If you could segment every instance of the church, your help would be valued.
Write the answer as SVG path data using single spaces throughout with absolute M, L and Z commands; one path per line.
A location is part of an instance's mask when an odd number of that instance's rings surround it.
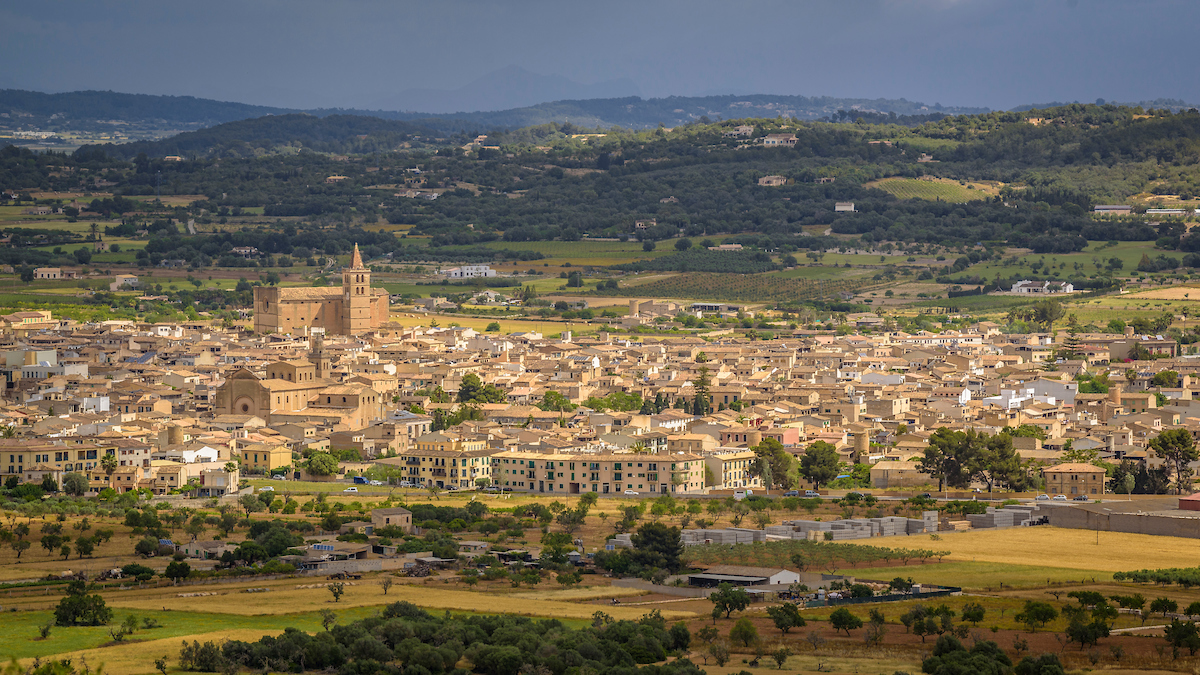
M 331 426 L 342 425 L 352 429 L 359 429 L 383 418 L 385 399 L 381 394 L 365 384 L 337 382 L 332 364 L 324 349 L 324 338 L 318 334 L 311 338 L 312 348 L 308 359 L 278 361 L 266 364 L 265 377 L 243 368 L 231 374 L 217 390 L 214 402 L 214 415 L 258 416 L 269 424 L 293 422 L 314 423 Z
M 389 294 L 383 289 L 372 288 L 370 282 L 371 272 L 363 263 L 359 249 L 356 243 L 350 266 L 342 272 L 342 287 L 274 287 L 260 286 L 254 288 L 254 330 L 259 333 L 298 334 L 309 328 L 323 328 L 327 334 L 353 335 L 369 331 L 385 324 L 389 318 Z

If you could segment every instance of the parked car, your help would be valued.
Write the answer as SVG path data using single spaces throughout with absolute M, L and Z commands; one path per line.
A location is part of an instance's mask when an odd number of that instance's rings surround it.
M 628 489 L 624 491 L 624 495 L 631 496 L 635 496 L 639 494 L 636 490 Z
M 1046 501 L 1050 500 L 1050 497 L 1046 494 L 1040 494 L 1035 497 L 1036 502 L 1037 501 Z
M 259 489 L 260 492 L 271 492 L 275 489 L 271 486 L 266 486 Z
M 382 481 L 376 480 L 371 480 L 368 485 L 377 486 L 381 486 L 383 485 Z
M 1088 495 L 1087 495 L 1082 494 L 1077 496 L 1072 500 L 1077 501 L 1085 502 L 1090 501 L 1090 499 Z
M 502 490 L 498 487 L 494 486 L 488 486 L 483 488 L 483 492 L 488 493 L 498 493 Z
M 806 490 L 804 496 L 807 498 L 820 498 L 821 496 L 818 491 L 812 490 Z
M 501 491 L 505 493 L 512 492 L 513 489 L 510 487 L 504 487 L 500 489 L 502 490 Z
M 1053 501 L 1066 501 L 1069 499 L 1064 495 L 1059 494 L 1061 495 L 1057 495 L 1052 498 Z
M 783 497 L 799 497 L 800 493 L 796 490 L 790 490 L 783 493 Z
M 273 481 L 274 480 L 287 480 L 286 476 L 285 476 L 281 474 L 277 474 L 272 476 Z
M 348 487 L 343 490 L 344 493 L 357 493 L 359 488 L 352 486 Z
M 410 481 L 404 480 L 397 485 L 402 488 L 411 488 L 416 486 Z

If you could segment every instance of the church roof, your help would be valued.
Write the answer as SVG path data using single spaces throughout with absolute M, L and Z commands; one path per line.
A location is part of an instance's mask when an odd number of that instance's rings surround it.
M 356 242 L 354 249 L 350 265 L 351 269 L 363 269 L 364 267 L 363 261 L 357 244 Z

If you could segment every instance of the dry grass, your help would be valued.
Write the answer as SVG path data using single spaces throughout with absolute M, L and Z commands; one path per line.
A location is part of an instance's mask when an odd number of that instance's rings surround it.
M 1100 532 L 1098 546 L 1096 533 L 1091 531 L 1043 527 L 994 530 L 981 530 L 953 533 L 939 533 L 940 540 L 935 541 L 923 536 L 907 537 L 904 543 L 907 547 L 923 546 L 933 549 L 951 551 L 946 559 L 950 561 L 976 561 L 1028 566 L 1042 566 L 1102 572 L 1111 572 L 1149 568 L 1190 567 L 1196 564 L 1197 543 L 1190 539 L 1110 532 Z M 887 537 L 846 543 L 880 546 L 895 546 L 895 542 Z
M 527 602 L 514 602 L 511 595 L 451 589 L 448 585 L 395 585 L 385 597 L 371 577 L 347 586 L 340 602 L 334 603 L 330 592 L 324 588 L 297 588 L 297 580 L 202 587 L 171 588 L 131 595 L 109 595 L 108 602 L 115 608 L 149 610 L 160 609 L 165 605 L 186 608 L 190 611 L 233 614 L 250 616 L 289 614 L 301 609 L 310 610 L 325 608 L 342 610 L 347 608 L 382 605 L 403 600 L 427 609 L 512 614 L 569 619 L 588 619 L 597 610 L 596 606 L 543 598 L 553 597 L 555 591 L 525 593 L 518 596 Z M 650 610 L 642 608 L 614 606 L 604 608 L 605 612 L 618 619 L 638 619 Z M 215 590 L 219 595 L 182 599 L 177 597 L 178 592 L 193 592 Z M 695 617 L 694 613 L 671 610 L 662 612 L 669 619 L 683 619 Z M 270 587 L 272 591 L 245 595 L 241 590 L 249 587 Z M 607 588 L 603 592 L 612 594 Z
M 80 665 L 85 661 L 90 667 L 103 666 L 103 672 L 109 675 L 139 675 L 155 673 L 155 659 L 165 657 L 172 670 L 176 670 L 182 637 L 172 637 L 142 642 L 131 642 L 120 645 L 55 654 L 53 659 L 71 659 L 73 664 Z M 186 637 L 190 640 L 194 640 L 202 643 L 210 641 L 221 643 L 228 640 L 256 641 L 266 635 L 276 635 L 283 632 L 279 630 L 237 629 L 195 634 Z M 33 659 L 24 659 L 21 664 L 27 666 L 32 665 Z
M 1187 300 L 1200 299 L 1200 287 L 1194 286 L 1173 286 L 1150 290 L 1123 296 L 1125 299 L 1134 300 L 1148 300 L 1152 299 L 1163 300 Z M 1193 294 L 1197 298 L 1190 298 Z
M 519 598 L 540 601 L 565 601 L 576 602 L 618 597 L 631 597 L 644 595 L 648 592 L 638 589 L 613 586 L 588 586 L 569 589 L 514 593 L 507 597 Z

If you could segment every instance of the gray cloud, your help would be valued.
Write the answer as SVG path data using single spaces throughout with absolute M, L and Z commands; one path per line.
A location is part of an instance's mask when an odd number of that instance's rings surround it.
M 371 0 L 210 0 L 188 3 L 103 0 L 9 0 L 0 9 L 6 37 L 0 44 L 0 86 L 53 91 L 96 89 L 199 96 L 281 106 L 364 106 L 412 89 L 455 89 L 506 65 L 589 84 L 627 78 L 647 97 L 723 92 L 902 97 L 929 102 L 1004 108 L 1035 101 L 1090 99 L 1131 100 L 1166 97 L 1200 100 L 1200 72 L 1194 66 L 1189 34 L 1200 18 L 1200 4 L 1183 0 L 843 0 L 720 2 L 713 0 L 614 0 L 603 3 L 535 0 L 418 2 Z

